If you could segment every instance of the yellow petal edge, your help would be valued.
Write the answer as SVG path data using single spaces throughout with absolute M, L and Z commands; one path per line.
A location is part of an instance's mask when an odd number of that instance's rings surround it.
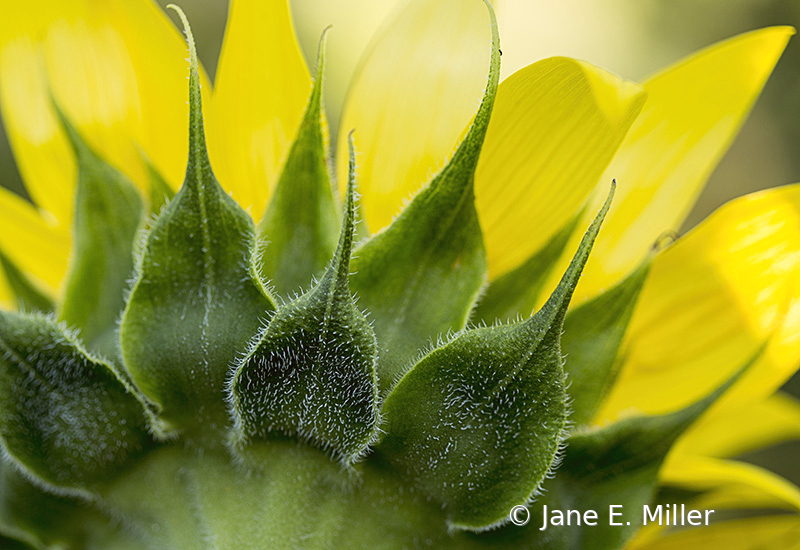
M 714 414 L 704 416 L 682 435 L 671 451 L 677 454 L 693 454 L 712 457 L 731 457 L 786 441 L 800 438 L 800 401 L 786 393 L 778 392 L 759 402 L 749 403 L 740 407 L 729 407 Z
M 0 100 L 10 141 L 27 188 L 35 202 L 62 225 L 70 225 L 75 178 L 75 163 L 65 137 L 50 105 L 50 93 L 90 144 L 107 160 L 146 190 L 148 178 L 140 153 L 144 152 L 153 164 L 174 187 L 182 181 L 188 147 L 185 69 L 186 48 L 179 33 L 155 3 L 142 0 L 123 0 L 58 2 L 50 0 L 36 3 L 19 3 L 5 12 L 0 28 Z
M 793 514 L 734 520 L 677 532 L 658 538 L 647 538 L 641 536 L 628 546 L 628 550 L 687 550 L 691 549 L 718 550 L 800 550 L 800 516 Z
M 776 390 L 794 371 L 800 359 L 800 185 L 796 184 L 752 194 L 735 200 L 722 207 L 691 232 L 656 257 L 631 320 L 622 351 L 623 360 L 618 379 L 597 415 L 596 422 L 604 423 L 628 414 L 661 414 L 679 409 L 699 400 L 732 376 L 765 342 L 770 341 L 761 357 L 711 410 L 761 401 Z
M 590 64 L 562 57 L 539 61 L 513 74 L 501 83 L 477 169 L 475 185 L 476 204 L 486 245 L 490 275 L 493 278 L 517 266 L 547 243 L 557 231 L 572 218 L 591 192 L 634 121 L 645 100 L 645 95 L 639 85 L 619 78 Z
M 262 215 L 290 146 L 293 141 L 311 90 L 311 80 L 302 54 L 296 41 L 287 0 L 232 0 L 207 123 L 209 152 L 212 164 L 222 186 L 232 193 L 234 198 L 257 219 Z
M 477 109 L 484 90 L 491 46 L 491 29 L 485 3 L 480 0 L 413 0 L 377 33 L 357 71 L 347 97 L 338 139 L 337 175 L 340 191 L 347 182 L 347 135 L 352 129 L 357 150 L 357 165 L 363 215 L 370 230 L 376 232 L 386 226 L 400 210 L 404 200 L 420 189 L 445 163 Z
M 638 266 L 656 241 L 665 231 L 677 231 L 692 207 L 711 173 L 729 147 L 772 71 L 794 30 L 788 27 L 774 27 L 746 33 L 719 43 L 697 53 L 658 74 L 644 83 L 647 99 L 641 113 L 599 182 L 595 197 L 587 211 L 595 212 L 601 203 L 610 180 L 614 177 L 619 185 L 615 201 L 596 242 L 573 300 L 576 305 L 608 288 Z M 573 237 L 576 245 L 580 235 Z

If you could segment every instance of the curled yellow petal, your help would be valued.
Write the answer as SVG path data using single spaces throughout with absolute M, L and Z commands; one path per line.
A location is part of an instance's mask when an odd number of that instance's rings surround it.
M 533 64 L 517 72 L 501 83 L 477 170 L 475 186 L 476 203 L 487 249 L 490 277 L 495 277 L 517 266 L 545 244 L 573 217 L 594 187 L 636 117 L 644 101 L 641 87 L 588 64 L 567 58 L 551 58 Z
M 769 339 L 769 345 L 758 360 L 712 409 L 761 400 L 774 391 L 793 373 L 800 359 L 800 227 L 800 184 L 753 194 L 728 203 L 679 241 L 656 257 L 632 318 L 622 353 L 623 361 L 618 379 L 596 417 L 597 422 L 612 420 L 628 412 L 660 414 L 684 407 L 700 399 L 726 380 Z
M 188 146 L 187 134 L 186 48 L 179 34 L 156 4 L 143 0 L 123 0 L 58 2 L 50 0 L 17 4 L 9 13 L 5 12 L 0 34 L 0 99 L 11 143 L 27 187 L 35 202 L 61 222 L 67 224 L 71 217 L 75 172 L 74 160 L 50 104 L 50 94 L 97 152 L 146 190 L 148 179 L 138 148 L 144 151 L 158 170 L 176 187 L 182 179 Z
M 286 154 L 293 140 L 311 90 L 311 80 L 294 35 L 287 0 L 232 0 L 207 123 L 209 152 L 214 169 L 221 183 L 244 208 L 250 208 L 252 214 L 258 218 L 262 215 L 271 190 L 275 185 Z
M 661 537 L 638 538 L 627 546 L 628 550 L 688 550 L 692 549 L 713 550 L 800 550 L 800 516 L 793 514 L 734 520 L 671 533 Z
M 742 462 L 704 457 L 671 454 L 659 473 L 660 482 L 665 485 L 704 493 L 692 504 L 699 508 L 711 509 L 728 508 L 782 508 L 800 512 L 800 489 L 792 483 L 769 471 L 754 465 Z
M 23 199 L 4 188 L 0 189 L 0 248 L 18 267 L 29 275 L 37 283 L 54 295 L 66 273 L 70 245 L 69 232 L 55 229 L 43 220 L 35 208 Z
M 486 4 L 479 0 L 414 0 L 383 28 L 369 47 L 351 86 L 340 126 L 337 172 L 340 189 L 347 181 L 347 144 L 349 130 L 355 130 L 359 183 L 362 196 L 363 214 L 371 231 L 375 232 L 386 226 L 399 211 L 403 201 L 424 185 L 445 163 L 477 108 L 485 87 L 491 43 L 491 29 Z
M 729 457 L 734 456 L 792 439 L 800 439 L 800 401 L 786 393 L 776 393 L 759 402 L 740 407 L 731 407 L 703 417 L 684 433 L 673 448 L 672 452 L 678 454 L 692 454 L 714 457 Z
M 705 183 L 734 138 L 794 31 L 786 27 L 775 27 L 747 33 L 712 46 L 667 69 L 644 83 L 647 99 L 641 113 L 600 181 L 597 195 L 587 212 L 596 211 L 611 179 L 616 178 L 618 186 L 614 204 L 596 242 L 573 300 L 576 304 L 602 291 L 638 266 L 650 248 L 663 232 L 678 229 L 695 202 Z

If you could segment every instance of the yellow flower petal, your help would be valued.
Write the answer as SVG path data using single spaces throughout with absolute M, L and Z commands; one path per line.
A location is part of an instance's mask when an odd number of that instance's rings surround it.
M 484 91 L 489 62 L 491 39 L 490 21 L 486 5 L 481 0 L 414 0 L 391 21 L 389 26 L 378 32 L 376 41 L 372 42 L 349 91 L 338 142 L 338 152 L 347 152 L 347 134 L 354 128 L 358 166 L 359 188 L 362 194 L 363 214 L 371 231 L 375 232 L 386 226 L 400 209 L 403 200 L 419 189 L 445 163 L 476 110 Z M 337 167 L 338 181 L 342 190 L 347 181 L 347 154 L 339 154 Z
M 0 308 L 4 310 L 15 310 L 16 302 L 13 291 L 9 285 L 2 268 L 0 266 Z
M 287 0 L 232 0 L 207 125 L 210 158 L 215 171 L 222 185 L 231 192 L 243 208 L 249 208 L 257 220 L 262 215 L 302 116 L 311 90 L 311 80 L 295 38 L 288 7 Z
M 75 172 L 74 160 L 50 104 L 48 83 L 56 100 L 91 145 L 106 159 L 147 189 L 147 174 L 137 149 L 139 145 L 160 172 L 176 187 L 182 180 L 188 146 L 188 114 L 186 82 L 186 48 L 180 35 L 154 2 L 123 0 L 58 2 L 49 0 L 16 4 L 0 27 L 0 101 L 17 161 L 33 200 L 64 224 L 71 219 Z
M 793 373 L 800 359 L 800 210 L 800 184 L 753 194 L 736 200 L 722 207 L 699 226 L 655 259 L 632 319 L 623 349 L 624 361 L 617 381 L 597 416 L 597 422 L 612 420 L 629 411 L 651 414 L 660 414 L 681 408 L 700 399 L 726 380 L 771 337 L 769 346 L 762 357 L 720 401 L 712 410 L 734 403 L 758 401 L 770 394 Z
M 0 248 L 17 266 L 54 295 L 66 273 L 70 246 L 68 233 L 62 230 L 56 230 L 46 223 L 33 206 L 12 192 L 0 187 Z
M 292 0 L 290 2 L 299 41 L 303 50 L 312 56 L 317 50 L 321 34 L 328 25 L 332 27 L 327 40 L 325 87 L 325 102 L 329 119 L 337 128 L 348 85 L 356 68 L 358 60 L 366 49 L 368 44 L 376 29 L 402 2 L 401 0 L 386 0 L 366 2 L 362 0 L 338 0 L 334 2 L 322 2 L 318 0 Z
M 782 508 L 800 511 L 800 489 L 790 482 L 769 471 L 754 465 L 742 462 L 704 457 L 671 454 L 660 471 L 659 477 L 661 484 L 688 490 L 705 492 L 692 504 L 698 508 L 708 509 L 731 508 Z
M 607 288 L 638 266 L 652 245 L 664 231 L 678 229 L 695 202 L 707 179 L 734 138 L 782 52 L 793 30 L 784 26 L 751 32 L 722 42 L 694 55 L 644 83 L 648 98 L 640 114 L 617 154 L 600 180 L 597 196 L 588 212 L 597 212 L 611 179 L 616 178 L 618 185 L 614 203 L 596 243 L 573 300 L 577 304 Z
M 644 101 L 641 87 L 588 64 L 567 58 L 551 58 L 528 66 L 508 78 L 500 85 L 487 135 L 478 166 L 475 185 L 476 203 L 487 248 L 490 277 L 495 277 L 517 266 L 545 244 L 571 219 L 590 193 L 628 131 Z
M 800 401 L 784 393 L 777 393 L 762 401 L 742 407 L 726 409 L 703 417 L 683 434 L 671 451 L 676 454 L 692 454 L 715 457 L 730 457 L 792 439 L 800 439 Z
M 4 26 L 0 54 L 0 103 L 9 140 L 14 152 L 17 164 L 32 199 L 55 218 L 67 226 L 71 220 L 72 200 L 75 183 L 75 164 L 69 146 L 50 105 L 46 87 L 46 78 L 41 62 L 41 43 L 35 43 L 26 36 L 20 36 L 7 42 Z
M 675 532 L 659 538 L 648 538 L 640 542 L 638 537 L 628 546 L 628 550 L 692 550 L 696 549 L 711 550 L 800 550 L 800 517 L 793 514 L 736 520 Z
M 104 0 L 105 21 L 118 28 L 126 46 L 137 82 L 139 102 L 134 108 L 139 112 L 138 125 L 134 125 L 134 141 L 140 145 L 150 162 L 176 191 L 183 183 L 188 155 L 188 126 L 189 116 L 187 75 L 188 69 L 188 52 L 184 36 L 154 2 L 143 0 Z M 210 82 L 204 70 L 201 66 L 199 72 L 204 104 L 210 103 Z M 149 182 L 147 168 L 137 156 L 140 166 L 136 183 Z M 88 0 L 95 10 L 96 1 Z

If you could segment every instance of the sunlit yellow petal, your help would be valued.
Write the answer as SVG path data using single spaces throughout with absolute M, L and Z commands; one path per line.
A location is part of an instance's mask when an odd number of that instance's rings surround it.
M 342 188 L 346 184 L 347 164 L 347 133 L 354 128 L 358 167 L 359 187 L 362 195 L 363 213 L 371 231 L 375 232 L 388 224 L 399 211 L 403 200 L 419 189 L 444 164 L 476 110 L 486 84 L 491 42 L 490 20 L 486 5 L 480 0 L 414 0 L 377 34 L 377 40 L 372 42 L 349 91 L 338 142 L 338 182 Z
M 92 146 L 104 157 L 144 188 L 147 184 L 147 176 L 137 146 L 143 150 L 163 175 L 176 187 L 182 180 L 187 148 L 186 48 L 180 35 L 155 3 L 143 0 L 81 0 L 63 2 L 43 1 L 16 4 L 4 15 L 0 30 L 0 100 L 14 152 L 27 186 L 34 200 L 63 224 L 71 218 L 75 168 L 68 146 L 51 108 L 49 91 Z
M 233 0 L 231 4 L 207 127 L 211 160 L 221 184 L 232 193 L 239 203 L 257 217 L 262 216 L 270 191 L 274 186 L 285 155 L 293 140 L 311 89 L 310 77 L 295 38 L 286 0 Z
M 53 294 L 55 294 L 66 272 L 70 246 L 68 233 L 54 229 L 44 221 L 33 206 L 8 190 L 0 187 L 0 248 L 16 265 Z
M 652 245 L 665 230 L 677 230 L 692 207 L 704 184 L 734 138 L 793 32 L 791 28 L 781 27 L 751 32 L 725 41 L 696 54 L 644 83 L 648 98 L 640 114 L 617 154 L 601 178 L 594 205 L 586 211 L 593 213 L 599 209 L 611 178 L 616 178 L 618 186 L 613 205 L 605 221 L 573 300 L 576 304 L 600 292 L 638 266 Z
M 118 30 L 125 43 L 136 80 L 139 103 L 134 107 L 138 112 L 138 125 L 134 125 L 134 141 L 141 146 L 151 163 L 174 189 L 178 189 L 184 180 L 188 151 L 188 52 L 184 36 L 154 2 L 145 0 L 104 0 L 101 15 L 105 15 L 105 20 Z M 200 80 L 203 93 L 204 111 L 208 112 L 211 86 L 204 69 L 200 67 Z M 144 183 L 148 181 L 147 170 L 137 156 L 140 165 L 138 175 Z M 95 0 L 87 0 L 94 6 L 99 3 Z
M 653 538 L 639 542 L 635 541 L 628 546 L 628 550 L 692 550 L 696 549 L 711 550 L 800 550 L 800 517 L 796 515 L 777 515 L 768 517 L 752 518 L 723 522 L 672 533 L 662 538 Z
M 723 409 L 716 414 L 706 415 L 697 422 L 681 437 L 671 451 L 677 454 L 694 454 L 703 456 L 722 457 L 734 456 L 788 440 L 800 438 L 800 402 L 795 398 L 783 393 L 778 393 L 770 396 L 763 401 L 736 408 Z
M 46 78 L 41 62 L 41 44 L 35 43 L 27 36 L 21 36 L 9 41 L 4 40 L 0 54 L 0 103 L 9 140 L 15 154 L 17 164 L 33 200 L 56 219 L 67 225 L 71 219 L 72 195 L 74 188 L 75 169 L 69 146 L 52 111 L 46 89 Z
M 769 471 L 754 465 L 742 462 L 712 458 L 671 454 L 660 471 L 660 482 L 665 485 L 689 490 L 706 492 L 695 501 L 696 507 L 709 509 L 730 508 L 782 508 L 800 511 L 800 489 L 792 483 Z
M 509 77 L 500 86 L 477 171 L 475 187 L 476 203 L 487 248 L 490 276 L 495 277 L 518 265 L 551 239 L 553 234 L 571 219 L 590 193 L 633 122 L 644 100 L 644 95 L 638 85 L 625 81 L 589 64 L 566 58 L 551 58 L 531 65 Z
M 1 266 L 0 268 L 0 308 L 7 310 L 13 310 L 16 304 L 13 291 L 9 285 Z
M 624 361 L 617 381 L 598 414 L 598 422 L 611 420 L 628 411 L 658 414 L 678 409 L 698 400 L 723 383 L 771 336 L 771 341 L 763 356 L 721 400 L 716 407 L 724 407 L 726 403 L 761 400 L 787 379 L 800 361 L 800 275 L 800 185 L 794 185 L 749 195 L 725 205 L 694 230 L 656 258 L 633 316 L 623 349 Z

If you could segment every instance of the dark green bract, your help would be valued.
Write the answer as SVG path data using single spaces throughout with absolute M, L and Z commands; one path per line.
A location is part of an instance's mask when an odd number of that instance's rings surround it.
M 599 509 L 613 503 L 639 509 L 652 500 L 658 469 L 675 439 L 725 388 L 683 411 L 661 417 L 637 417 L 598 430 L 586 427 L 615 378 L 622 339 L 649 267 L 647 263 L 611 290 L 567 313 L 569 302 L 613 197 L 614 188 L 585 235 L 559 285 L 540 310 L 530 315 L 549 275 L 578 224 L 576 217 L 539 253 L 487 287 L 484 245 L 473 196 L 474 175 L 498 87 L 500 54 L 494 13 L 489 9 L 493 35 L 489 75 L 484 97 L 469 130 L 450 160 L 388 228 L 356 247 L 356 173 L 352 148 L 347 195 L 339 202 L 329 176 L 322 104 L 323 38 L 314 88 L 273 197 L 259 226 L 227 195 L 214 176 L 205 147 L 197 63 L 192 36 L 182 12 L 191 54 L 189 159 L 184 184 L 175 196 L 151 166 L 152 192 L 145 202 L 126 178 L 98 157 L 63 116 L 78 162 L 73 257 L 63 300 L 52 305 L 5 255 L 0 260 L 23 313 L 0 312 L 0 541 L 2 548 L 134 549 L 497 549 L 617 549 L 629 540 L 636 528 L 605 525 L 584 529 L 540 531 L 542 505 Z M 510 510 L 527 504 L 532 522 L 523 528 L 509 523 Z M 145 211 L 155 216 L 145 228 Z

